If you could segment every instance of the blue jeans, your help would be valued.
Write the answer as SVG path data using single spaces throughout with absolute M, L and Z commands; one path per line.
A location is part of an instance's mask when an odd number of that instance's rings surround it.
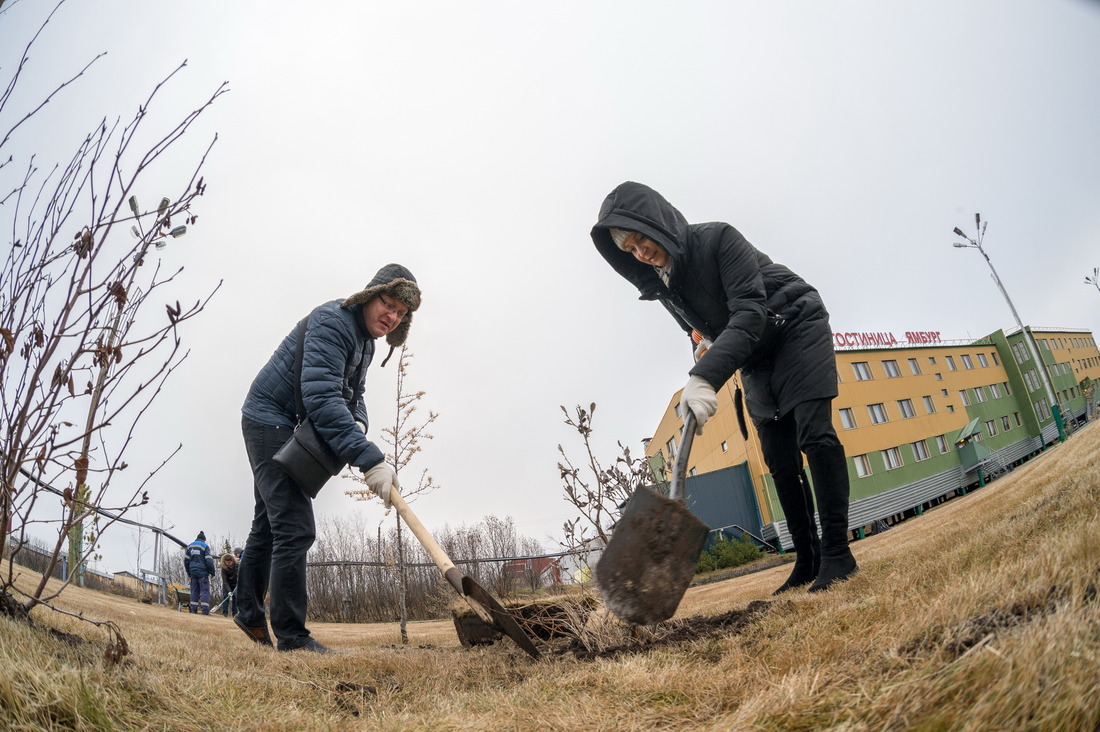
M 291 436 L 293 428 L 260 424 L 242 416 L 242 431 L 254 479 L 255 510 L 252 524 L 240 565 L 237 588 L 237 601 L 241 620 L 247 627 L 265 626 L 264 597 L 268 591 L 271 628 L 282 651 L 297 648 L 308 641 L 310 633 L 305 626 L 307 607 L 306 563 L 308 551 L 314 542 L 316 533 L 312 501 L 301 489 L 271 458 Z
M 238 611 L 238 604 L 236 595 L 231 595 L 231 593 L 235 591 L 235 587 L 230 587 L 228 584 L 223 582 L 223 598 L 229 598 L 224 600 L 222 607 L 222 615 L 228 617 L 231 611 L 235 616 Z

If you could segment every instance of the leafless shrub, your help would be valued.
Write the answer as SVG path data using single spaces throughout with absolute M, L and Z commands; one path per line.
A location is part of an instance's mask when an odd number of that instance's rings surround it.
M 155 253 L 197 221 L 191 205 L 207 188 L 199 174 L 215 136 L 173 197 L 165 197 L 150 209 L 137 202 L 143 179 L 227 88 L 223 82 L 206 101 L 166 132 L 147 134 L 143 122 L 162 89 L 183 69 L 183 63 L 158 84 L 130 121 L 103 119 L 95 125 L 67 162 L 42 170 L 34 154 L 24 160 L 0 154 L 0 206 L 4 207 L 11 239 L 0 268 L 0 525 L 12 530 L 0 532 L 0 553 L 9 557 L 0 580 L 0 592 L 18 598 L 25 611 L 54 599 L 93 553 L 101 536 L 124 512 L 147 501 L 145 485 L 164 463 L 143 478 L 119 480 L 136 428 L 170 376 L 186 357 L 179 334 L 180 325 L 201 313 L 212 292 L 187 305 L 160 299 L 161 290 L 175 282 L 182 269 L 170 270 Z M 34 43 L 63 4 L 62 0 L 29 42 L 0 99 L 0 153 L 12 149 L 22 128 L 87 72 L 103 54 L 54 88 L 38 106 L 25 113 L 8 108 Z M 14 564 L 33 526 L 49 526 L 56 536 L 47 565 L 29 592 L 14 585 Z M 60 586 L 47 591 L 47 581 L 68 547 L 70 575 Z M 52 493 L 63 500 L 59 519 L 50 504 Z

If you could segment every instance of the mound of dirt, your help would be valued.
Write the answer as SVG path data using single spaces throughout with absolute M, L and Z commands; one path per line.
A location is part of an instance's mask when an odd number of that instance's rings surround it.
M 636 628 L 628 642 L 598 650 L 587 649 L 580 639 L 575 638 L 567 645 L 548 653 L 562 655 L 570 654 L 581 660 L 591 660 L 616 657 L 629 654 L 647 653 L 658 649 L 697 641 L 705 638 L 727 637 L 738 633 L 750 624 L 770 606 L 770 601 L 752 601 L 744 610 L 734 610 L 715 616 L 694 616 L 684 619 L 664 622 L 647 628 Z

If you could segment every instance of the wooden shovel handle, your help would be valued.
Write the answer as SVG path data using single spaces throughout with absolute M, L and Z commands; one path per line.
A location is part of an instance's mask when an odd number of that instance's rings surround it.
M 456 568 L 454 564 L 409 507 L 400 494 L 395 486 L 391 485 L 389 495 L 390 502 L 448 581 L 453 585 L 460 595 L 464 595 L 461 583 L 462 574 Z

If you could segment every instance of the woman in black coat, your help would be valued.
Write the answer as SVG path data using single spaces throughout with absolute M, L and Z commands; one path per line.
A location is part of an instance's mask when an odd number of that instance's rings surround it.
M 691 224 L 656 191 L 640 183 L 624 182 L 606 197 L 591 235 L 597 249 L 616 271 L 640 290 L 642 300 L 659 300 L 686 333 L 696 332 L 702 337 L 680 404 L 695 413 L 700 431 L 717 408 L 716 391 L 740 369 L 745 389 L 745 402 L 757 431 L 795 547 L 796 561 L 789 579 L 776 592 L 812 583 L 809 591 L 821 591 L 858 570 L 848 545 L 849 482 L 845 454 L 832 423 L 831 401 L 837 394 L 837 373 L 828 314 L 818 292 L 785 266 L 776 263 L 749 243 L 734 227 L 724 223 Z M 821 524 L 820 541 L 815 527 L 813 496 L 803 476 L 802 453 L 807 457 Z

